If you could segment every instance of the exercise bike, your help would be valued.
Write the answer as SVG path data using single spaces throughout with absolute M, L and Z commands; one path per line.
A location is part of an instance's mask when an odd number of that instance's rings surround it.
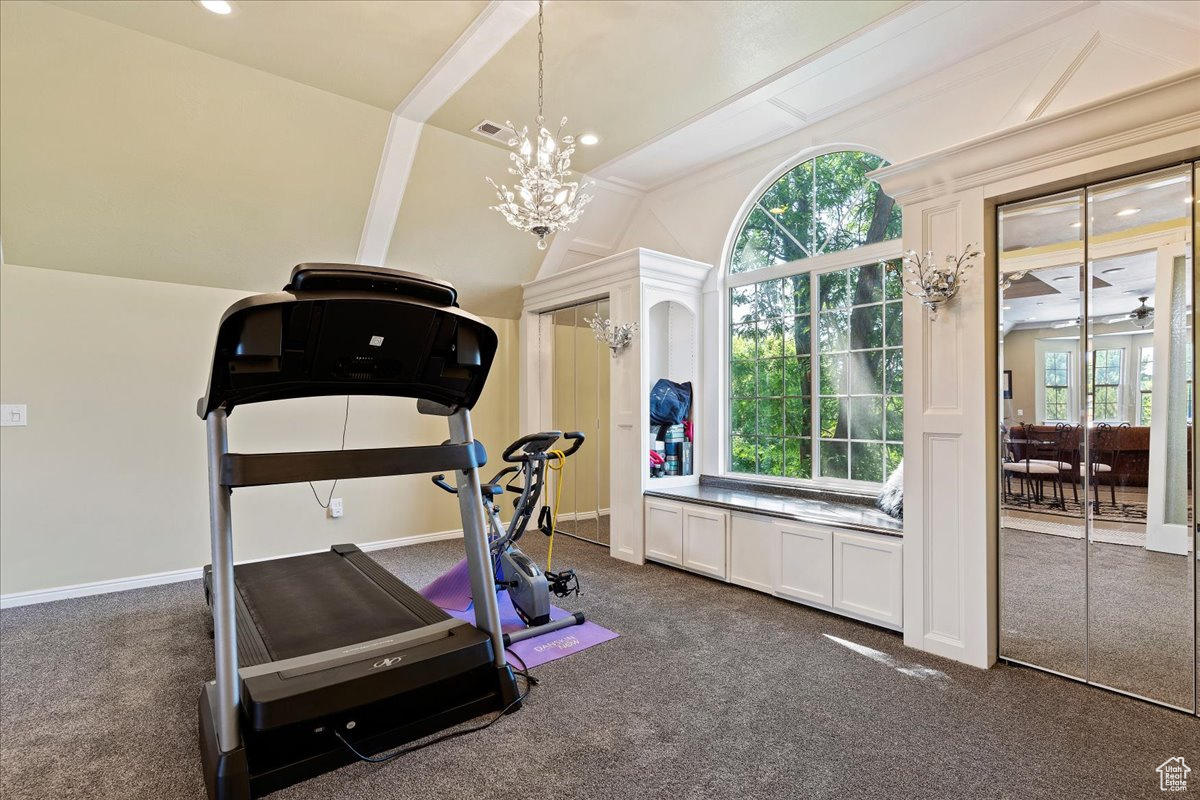
M 585 621 L 584 613 L 577 612 L 558 620 L 550 620 L 550 593 L 562 598 L 579 592 L 578 578 L 573 570 L 550 571 L 557 502 L 552 513 L 549 503 L 542 507 L 536 526 L 551 539 L 545 572 L 515 545 L 525 532 L 546 486 L 546 468 L 561 470 L 567 459 L 579 450 L 585 439 L 583 432 L 546 431 L 523 436 L 508 446 L 501 457 L 510 464 L 481 486 L 482 499 L 488 521 L 490 550 L 498 589 L 507 589 L 515 610 L 527 628 L 502 635 L 505 646 L 546 633 L 581 624 Z M 519 495 L 513 502 L 514 512 L 506 530 L 500 519 L 497 500 L 507 492 Z M 448 493 L 458 494 L 457 488 L 447 483 L 443 473 L 432 477 L 433 483 Z M 571 445 L 566 449 L 551 449 L 561 439 Z

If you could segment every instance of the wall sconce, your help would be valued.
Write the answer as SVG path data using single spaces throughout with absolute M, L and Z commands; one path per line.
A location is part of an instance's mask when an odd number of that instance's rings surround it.
M 637 323 L 616 324 L 610 319 L 601 320 L 598 316 L 586 321 L 593 331 L 598 342 L 610 348 L 614 359 L 632 343 L 638 329 Z
M 935 265 L 932 251 L 927 251 L 923 257 L 912 249 L 904 255 L 902 276 L 903 292 L 921 301 L 922 306 L 928 310 L 930 321 L 936 321 L 938 310 L 952 299 L 966 281 L 965 272 L 973 266 L 972 260 L 982 255 L 982 251 L 973 249 L 975 245 L 968 245 L 959 256 L 946 255 L 944 267 Z M 899 270 L 901 269 L 886 262 L 881 262 L 885 269 Z

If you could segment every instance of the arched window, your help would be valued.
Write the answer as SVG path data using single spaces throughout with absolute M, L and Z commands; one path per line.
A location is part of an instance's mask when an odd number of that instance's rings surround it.
M 880 265 L 900 258 L 900 209 L 866 174 L 888 164 L 883 158 L 859 151 L 838 151 L 817 156 L 790 169 L 753 203 L 734 242 L 725 279 L 729 311 L 727 471 L 770 478 L 865 485 L 882 483 L 902 458 L 902 293 L 899 273 Z

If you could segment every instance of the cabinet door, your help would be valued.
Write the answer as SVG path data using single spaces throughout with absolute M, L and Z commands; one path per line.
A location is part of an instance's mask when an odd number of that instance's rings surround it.
M 723 579 L 727 579 L 726 560 L 728 516 L 727 512 L 713 509 L 684 506 L 683 566 L 692 570 Z
M 676 565 L 682 565 L 683 543 L 683 506 L 678 503 L 647 498 L 645 502 L 645 556 L 650 559 Z
M 834 607 L 897 629 L 902 626 L 902 542 L 883 537 L 839 532 L 834 534 Z
M 775 590 L 779 595 L 827 607 L 833 606 L 833 556 L 831 531 L 792 524 L 779 524 L 779 576 Z
M 779 528 L 775 521 L 761 516 L 752 516 L 734 513 L 730 517 L 730 552 L 729 579 L 732 583 L 772 594 L 775 590 L 778 561 L 778 546 Z

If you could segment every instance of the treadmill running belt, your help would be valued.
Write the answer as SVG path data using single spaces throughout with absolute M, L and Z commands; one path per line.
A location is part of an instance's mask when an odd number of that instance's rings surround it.
M 422 627 L 427 624 L 372 580 L 366 577 L 342 556 L 333 551 L 240 565 L 235 570 L 236 587 L 252 616 L 273 660 L 280 660 L 336 648 Z

